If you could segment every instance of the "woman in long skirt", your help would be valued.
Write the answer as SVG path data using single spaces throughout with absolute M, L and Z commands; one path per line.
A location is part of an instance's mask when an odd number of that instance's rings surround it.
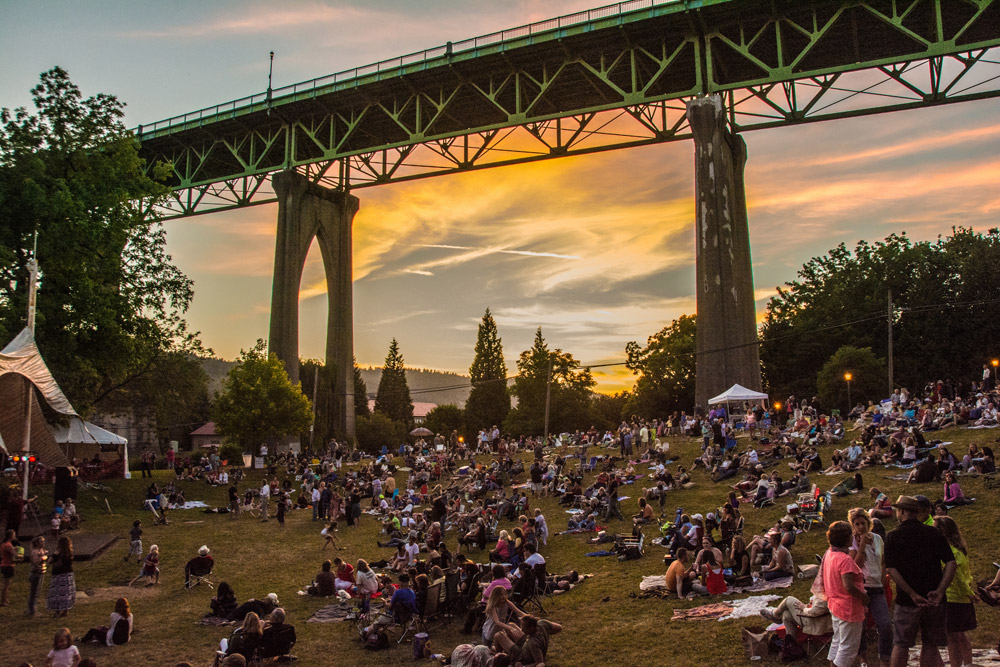
M 66 616 L 69 610 L 74 606 L 76 597 L 75 579 L 72 565 L 73 557 L 72 544 L 70 538 L 64 535 L 58 541 L 58 553 L 52 558 L 52 576 L 48 593 L 47 608 L 54 612 L 56 616 Z

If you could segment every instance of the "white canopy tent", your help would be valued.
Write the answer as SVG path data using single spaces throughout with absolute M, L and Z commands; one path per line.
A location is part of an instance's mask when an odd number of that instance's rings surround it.
M 67 426 L 59 424 L 52 426 L 53 438 L 61 446 L 68 457 L 73 458 L 89 459 L 101 452 L 113 451 L 124 459 L 127 465 L 127 439 L 78 417 L 72 417 Z
M 751 390 L 744 387 L 738 384 L 734 384 L 731 388 L 708 401 L 710 405 L 733 402 L 746 401 L 768 400 L 768 394 Z

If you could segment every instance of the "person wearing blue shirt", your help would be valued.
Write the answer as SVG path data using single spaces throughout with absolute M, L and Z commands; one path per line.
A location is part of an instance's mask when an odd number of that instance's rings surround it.
M 400 622 L 401 618 L 407 614 L 412 615 L 417 613 L 416 598 L 414 591 L 409 586 L 409 575 L 403 572 L 399 577 L 399 587 L 393 594 L 389 604 L 388 610 L 396 621 Z

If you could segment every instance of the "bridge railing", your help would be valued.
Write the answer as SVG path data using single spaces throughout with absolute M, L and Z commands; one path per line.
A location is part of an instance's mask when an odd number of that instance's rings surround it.
M 294 84 L 273 89 L 270 99 L 292 95 L 373 75 L 382 72 L 398 70 L 403 67 L 435 60 L 443 57 L 534 35 L 602 19 L 606 19 L 657 6 L 680 3 L 685 0 L 626 0 L 621 2 L 500 31 L 424 50 Z M 263 92 L 141 126 L 137 129 L 142 133 L 153 132 L 210 118 L 268 102 L 268 92 Z

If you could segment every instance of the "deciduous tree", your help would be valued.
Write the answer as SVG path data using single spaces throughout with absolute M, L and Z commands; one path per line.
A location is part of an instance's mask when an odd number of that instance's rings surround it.
M 640 348 L 637 342 L 629 342 L 626 347 L 627 367 L 639 376 L 634 389 L 625 406 L 625 412 L 646 418 L 665 417 L 673 411 L 691 410 L 695 400 L 695 350 L 696 316 L 683 315 L 668 326 L 648 338 L 646 347 Z

